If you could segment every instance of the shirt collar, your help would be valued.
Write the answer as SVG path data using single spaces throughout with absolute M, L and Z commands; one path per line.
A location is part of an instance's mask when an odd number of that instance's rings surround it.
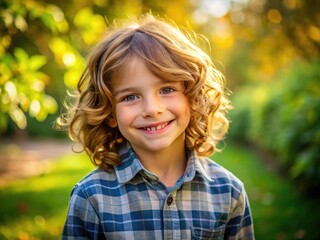
M 197 156 L 194 150 L 189 150 L 188 153 L 188 161 L 186 169 L 184 176 L 184 181 L 186 182 L 190 181 L 194 179 L 196 173 L 200 174 L 202 176 L 207 180 L 210 181 L 214 181 L 208 174 L 205 169 L 200 158 Z
M 158 180 L 158 177 L 147 170 L 143 166 L 136 155 L 132 148 L 127 141 L 119 150 L 119 154 L 121 159 L 121 163 L 115 167 L 115 172 L 117 176 L 119 183 L 125 183 L 131 181 L 140 171 L 144 172 L 141 174 L 145 175 L 154 180 Z M 194 151 L 190 150 L 188 153 L 188 161 L 184 176 L 183 177 L 183 181 L 186 182 L 192 181 L 197 173 L 204 177 L 207 181 L 213 181 L 212 177 L 209 177 L 205 169 L 200 160 L 197 156 Z
M 115 170 L 119 183 L 125 183 L 131 180 L 139 171 L 144 170 L 143 166 L 142 165 L 138 159 L 135 153 L 128 142 L 127 142 L 120 148 L 119 153 L 119 155 L 121 159 L 121 163 L 119 165 L 115 166 Z

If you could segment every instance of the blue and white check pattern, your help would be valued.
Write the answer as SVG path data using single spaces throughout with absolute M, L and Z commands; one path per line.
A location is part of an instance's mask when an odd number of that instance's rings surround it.
M 170 239 L 254 239 L 252 220 L 249 204 L 242 182 L 231 173 L 208 158 L 199 160 L 194 153 L 190 152 L 185 173 L 178 181 L 174 187 L 166 188 L 155 175 L 145 169 L 128 143 L 120 152 L 122 163 L 114 168 L 114 170 L 108 173 L 98 169 L 94 170 L 76 185 L 72 191 L 67 218 L 63 231 L 62 239 L 135 239 L 139 240 Z

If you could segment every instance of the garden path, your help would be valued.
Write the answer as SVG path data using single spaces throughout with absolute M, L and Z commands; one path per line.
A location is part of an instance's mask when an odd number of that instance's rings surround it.
M 24 178 L 45 173 L 49 168 L 52 161 L 58 157 L 68 153 L 72 153 L 71 144 L 68 140 L 60 140 L 44 139 L 46 140 L 41 139 L 37 140 L 31 139 L 20 139 L 16 140 L 12 139 L 0 139 L 0 186 L 3 186 L 16 179 Z

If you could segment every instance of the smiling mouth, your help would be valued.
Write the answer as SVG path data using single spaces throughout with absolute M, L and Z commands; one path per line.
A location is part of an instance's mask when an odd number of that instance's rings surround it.
M 167 122 L 156 126 L 148 127 L 143 127 L 142 129 L 149 131 L 155 131 L 160 130 L 166 127 L 170 122 Z

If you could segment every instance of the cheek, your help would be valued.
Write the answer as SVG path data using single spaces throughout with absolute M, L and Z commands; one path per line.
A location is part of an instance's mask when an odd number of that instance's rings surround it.
M 115 114 L 117 123 L 120 128 L 122 124 L 126 122 L 126 112 L 124 110 L 123 111 L 121 107 L 116 107 L 115 110 Z
M 118 126 L 120 129 L 124 126 L 132 125 L 131 124 L 134 118 L 134 112 L 132 110 L 119 106 L 120 107 L 116 107 L 115 110 L 116 119 Z
M 181 96 L 177 99 L 176 100 L 171 102 L 170 107 L 176 114 L 178 114 L 183 117 L 187 119 L 186 120 L 190 119 L 191 115 L 191 111 L 188 100 L 185 95 Z
M 120 108 L 116 108 L 115 111 L 117 126 L 119 130 L 123 137 L 127 137 L 126 131 L 125 130 L 129 128 L 127 127 L 129 123 L 128 116 L 127 116 L 125 111 Z
M 186 123 L 187 122 L 189 124 L 191 117 L 191 111 L 189 105 L 186 105 L 185 112 Z

